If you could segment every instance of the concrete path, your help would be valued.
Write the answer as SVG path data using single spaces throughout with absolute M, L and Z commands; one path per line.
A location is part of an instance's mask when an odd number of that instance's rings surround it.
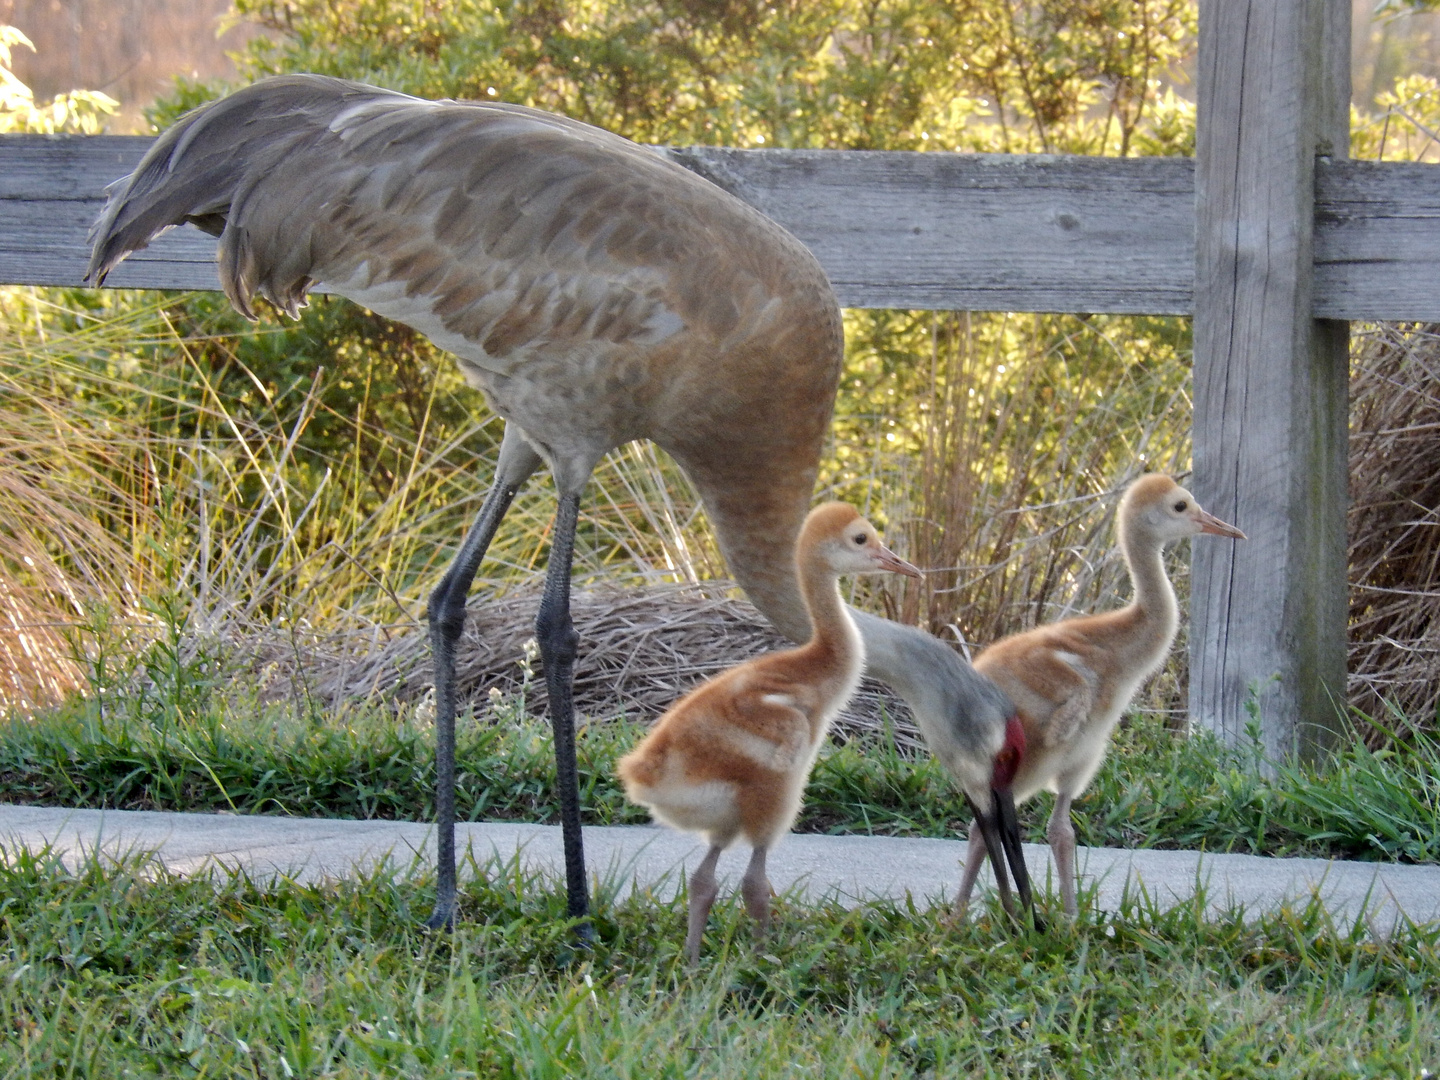
M 261 877 L 283 874 L 310 882 L 387 862 L 404 871 L 419 858 L 433 860 L 433 828 L 419 823 L 123 811 L 68 810 L 0 804 L 0 858 L 20 849 L 52 848 L 74 861 L 97 849 L 109 854 L 146 850 L 176 872 L 192 873 L 217 865 L 242 868 Z M 1082 887 L 1095 887 L 1100 909 L 1118 909 L 1125 889 L 1142 887 L 1162 909 L 1191 899 L 1202 882 L 1212 911 L 1242 903 L 1251 915 L 1287 902 L 1306 902 L 1316 890 L 1337 920 L 1349 921 L 1365 910 L 1372 930 L 1386 934 L 1402 916 L 1418 923 L 1440 922 L 1440 867 L 1166 851 L 1079 848 Z M 775 889 L 805 898 L 832 897 L 851 905 L 873 899 L 904 899 L 907 893 L 922 905 L 952 898 L 966 847 L 959 841 L 795 834 L 770 856 L 769 869 Z M 670 896 L 699 861 L 703 847 L 692 838 L 654 827 L 596 827 L 584 829 L 589 870 L 621 897 L 636 885 Z M 562 861 L 558 827 L 504 823 L 459 825 L 457 847 L 471 849 L 477 862 L 519 858 L 525 869 L 559 877 Z M 1046 846 L 1026 845 L 1026 860 L 1042 891 L 1053 877 Z M 721 858 L 724 889 L 734 889 L 749 853 L 738 846 Z

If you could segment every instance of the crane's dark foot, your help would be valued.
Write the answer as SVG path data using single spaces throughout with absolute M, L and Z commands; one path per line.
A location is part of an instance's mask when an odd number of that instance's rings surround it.
M 561 967 L 575 963 L 588 961 L 592 958 L 596 942 L 596 937 L 592 923 L 587 917 L 575 923 L 570 941 L 560 949 L 557 959 Z
M 435 910 L 423 924 L 425 930 L 449 933 L 454 930 L 455 920 L 454 908 L 443 909 L 437 905 Z

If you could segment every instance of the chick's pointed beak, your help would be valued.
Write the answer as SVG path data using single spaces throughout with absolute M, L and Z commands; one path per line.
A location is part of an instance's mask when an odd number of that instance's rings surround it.
M 922 574 L 918 568 L 897 556 L 894 552 L 880 544 L 877 549 L 872 549 L 872 558 L 875 563 L 875 569 L 893 572 L 916 578 L 921 578 Z
M 1210 534 L 1237 539 L 1249 539 L 1242 531 L 1205 511 L 1195 507 L 1191 517 L 1199 524 L 1201 533 Z

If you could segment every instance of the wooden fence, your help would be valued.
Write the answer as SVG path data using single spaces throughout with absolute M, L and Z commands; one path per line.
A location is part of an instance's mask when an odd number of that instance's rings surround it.
M 1100 158 L 1080 156 L 712 149 L 694 147 L 661 151 L 766 213 L 804 241 L 817 255 L 846 307 L 1186 315 L 1194 314 L 1196 236 L 1195 161 L 1187 158 Z M 1440 316 L 1440 186 L 1435 165 L 1322 161 L 1316 175 L 1315 315 L 1329 319 L 1426 319 Z M 131 170 L 151 143 L 146 136 L 0 136 L 0 283 L 78 286 L 90 254 L 85 235 L 103 203 L 103 187 Z M 218 289 L 214 238 L 188 226 L 171 231 L 115 268 L 106 286 L 119 288 Z
M 1344 694 L 1347 319 L 1440 320 L 1440 166 L 1347 161 L 1349 0 L 1201 0 L 1198 155 L 1195 160 L 685 148 L 661 150 L 775 218 L 813 248 L 847 307 L 1194 315 L 1195 321 L 1195 475 L 1192 486 L 1201 502 L 1251 535 L 1244 545 L 1196 545 L 1192 593 L 1191 715 L 1232 740 L 1243 733 L 1246 699 L 1257 694 L 1271 752 L 1311 751 L 1326 744 Z M 86 231 L 102 206 L 104 185 L 131 170 L 150 142 L 146 138 L 0 136 L 0 283 L 77 286 L 88 258 Z M 106 285 L 129 288 L 217 289 L 213 239 L 188 226 L 171 232 L 115 269 Z

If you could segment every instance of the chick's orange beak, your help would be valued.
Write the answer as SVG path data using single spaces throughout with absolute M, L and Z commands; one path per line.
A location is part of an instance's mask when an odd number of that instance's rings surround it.
M 1249 539 L 1242 531 L 1218 518 L 1196 507 L 1192 515 L 1193 519 L 1200 525 L 1202 533 L 1217 535 L 1237 539 Z
M 922 574 L 918 568 L 897 556 L 894 552 L 881 545 L 872 554 L 877 570 L 883 570 L 897 573 L 914 578 L 921 578 Z

